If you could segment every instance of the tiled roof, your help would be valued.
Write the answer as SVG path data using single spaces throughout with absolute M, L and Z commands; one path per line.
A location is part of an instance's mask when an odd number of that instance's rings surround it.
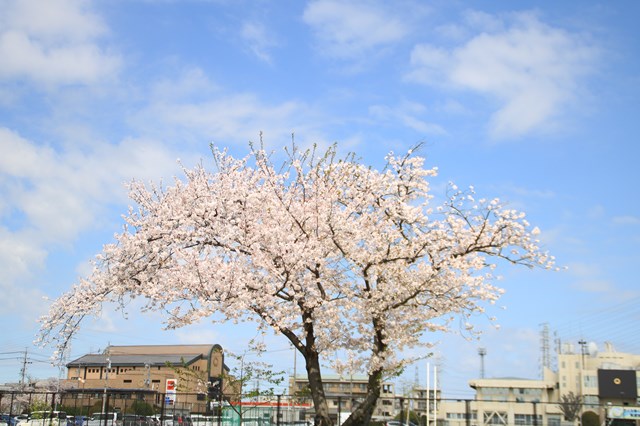
M 201 354 L 196 355 L 192 354 L 171 354 L 161 355 L 157 354 L 149 355 L 139 354 L 141 355 L 110 355 L 109 357 L 112 367 L 121 366 L 143 366 L 147 365 L 154 366 L 164 366 L 168 363 L 178 366 L 184 362 L 188 365 L 202 358 Z M 81 366 L 105 366 L 107 362 L 107 354 L 89 354 L 81 357 L 68 363 L 67 366 L 69 368 Z

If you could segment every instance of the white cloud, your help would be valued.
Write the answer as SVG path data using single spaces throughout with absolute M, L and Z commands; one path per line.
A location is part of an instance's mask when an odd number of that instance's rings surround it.
M 185 98 L 196 99 L 203 96 L 212 96 L 219 88 L 216 84 L 209 79 L 202 69 L 198 68 L 187 68 L 175 78 L 169 78 L 165 77 L 158 80 L 153 83 L 151 89 L 151 99 L 162 101 L 175 101 Z
M 411 102 L 403 102 L 395 107 L 390 107 L 382 105 L 374 105 L 369 108 L 369 112 L 378 122 L 383 121 L 389 121 L 400 122 L 405 126 L 410 128 L 425 135 L 441 134 L 446 134 L 445 130 L 438 124 L 428 122 L 419 118 L 427 113 L 426 108 L 422 105 Z
M 8 192 L 11 198 L 10 203 L 16 211 L 25 216 L 25 228 L 37 230 L 40 243 L 62 242 L 70 240 L 93 223 L 98 212 L 110 203 L 126 201 L 123 183 L 135 177 L 143 179 L 158 178 L 170 170 L 177 170 L 176 158 L 153 141 L 128 139 L 117 145 L 96 144 L 89 149 L 60 151 L 34 143 L 5 128 L 0 128 L 0 149 L 4 154 L 0 160 L 0 178 L 4 181 L 11 181 L 14 190 Z
M 546 25 L 533 15 L 522 13 L 514 16 L 512 20 L 501 25 L 490 16 L 476 14 L 470 21 L 485 30 L 453 49 L 441 49 L 428 44 L 416 45 L 412 52 L 411 59 L 412 70 L 406 75 L 409 80 L 424 84 L 471 91 L 498 101 L 499 105 L 491 117 L 490 132 L 495 138 L 512 138 L 551 126 L 556 118 L 562 115 L 563 108 L 576 100 L 580 93 L 580 78 L 589 73 L 595 67 L 596 49 L 587 44 L 579 35 Z
M 97 44 L 97 37 L 104 35 L 108 30 L 98 16 L 91 12 L 87 2 L 78 0 L 53 0 L 45 2 L 34 0 L 5 0 L 0 3 L 3 13 L 0 19 L 0 62 L 0 78 L 25 78 L 48 87 L 60 84 L 88 84 L 111 78 L 117 73 L 121 65 L 121 58 L 116 54 L 108 52 Z
M 576 263 L 569 264 L 568 271 L 576 280 L 572 283 L 572 287 L 580 291 L 592 293 L 607 293 L 616 291 L 616 286 L 609 280 L 602 278 L 602 272 L 600 267 L 594 264 Z
M 272 60 L 269 50 L 277 45 L 277 43 L 271 34 L 267 30 L 263 24 L 256 22 L 251 22 L 247 21 L 242 24 L 241 31 L 241 36 L 248 45 L 250 50 L 256 57 L 265 62 L 271 64 Z
M 253 94 L 226 94 L 200 102 L 189 102 L 166 100 L 158 100 L 135 116 L 133 120 L 143 133 L 171 139 L 178 138 L 183 141 L 192 140 L 197 142 L 210 141 L 227 144 L 232 143 L 246 144 L 249 140 L 256 141 L 260 131 L 264 132 L 268 140 L 281 144 L 283 140 L 290 140 L 290 133 L 295 130 L 306 134 L 306 128 L 295 127 L 300 121 L 300 117 L 308 112 L 305 106 L 293 101 L 276 104 L 264 103 Z M 285 123 L 290 127 L 284 128 L 281 123 Z
M 617 216 L 613 218 L 613 223 L 617 225 L 640 225 L 640 217 L 636 216 L 627 215 L 623 216 Z
M 309 3 L 305 10 L 303 17 L 304 22 L 311 26 L 320 43 L 320 47 L 324 54 L 342 59 L 348 59 L 359 58 L 366 54 L 391 45 L 403 39 L 407 33 L 408 23 L 395 14 L 393 10 L 385 8 L 382 4 L 361 1 L 355 2 L 349 2 L 334 0 L 320 0 Z
M 115 203 L 126 203 L 126 190 L 123 184 L 135 177 L 142 180 L 152 179 L 156 181 L 162 176 L 177 174 L 176 155 L 153 141 L 128 139 L 116 145 L 96 143 L 93 147 L 70 148 L 58 150 L 32 142 L 5 128 L 0 128 L 0 187 L 4 196 L 0 209 L 0 299 L 14 301 L 24 307 L 21 312 L 32 321 L 42 313 L 45 303 L 38 303 L 45 291 L 41 286 L 52 286 L 51 282 L 36 282 L 39 272 L 45 268 L 49 252 L 52 248 L 71 244 L 81 232 L 103 227 L 107 207 Z
M 8 27 L 12 29 L 26 32 L 36 37 L 43 38 L 54 41 L 59 40 L 85 41 L 101 35 L 108 30 L 100 18 L 89 9 L 87 0 L 49 0 L 45 2 L 38 0 L 5 0 L 0 3 L 2 5 L 4 18 L 0 18 L 1 27 Z

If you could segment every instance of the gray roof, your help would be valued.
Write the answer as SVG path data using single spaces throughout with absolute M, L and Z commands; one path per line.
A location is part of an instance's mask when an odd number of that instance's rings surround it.
M 129 355 L 114 355 L 109 356 L 112 366 L 143 366 L 147 365 L 154 366 L 164 366 L 168 363 L 178 366 L 184 362 L 187 366 L 203 357 L 201 354 L 179 354 Z M 67 368 L 85 366 L 105 366 L 107 363 L 107 354 L 89 354 L 67 363 Z

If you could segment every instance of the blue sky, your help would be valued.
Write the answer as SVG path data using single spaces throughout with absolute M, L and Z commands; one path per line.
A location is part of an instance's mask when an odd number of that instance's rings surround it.
M 503 269 L 501 283 L 507 294 L 487 313 L 498 317 L 499 330 L 479 316 L 476 324 L 486 332 L 478 341 L 457 335 L 426 337 L 440 342 L 430 363 L 437 366 L 446 397 L 470 396 L 467 381 L 480 375 L 479 347 L 486 347 L 485 376 L 539 377 L 542 323 L 549 326 L 550 342 L 611 341 L 618 350 L 640 353 L 638 330 L 640 295 L 635 268 L 640 262 L 639 158 L 640 32 L 637 26 L 640 4 L 634 1 L 397 1 L 218 1 L 122 0 L 103 2 L 60 0 L 0 1 L 0 195 L 0 294 L 3 330 L 0 340 L 0 383 L 19 381 L 23 352 L 28 350 L 28 375 L 41 378 L 59 374 L 45 362 L 52 349 L 33 347 L 37 318 L 47 310 L 46 297 L 56 298 L 88 271 L 88 261 L 120 230 L 128 202 L 124 184 L 132 179 L 157 182 L 181 175 L 178 159 L 187 166 L 210 161 L 210 142 L 243 156 L 262 131 L 267 147 L 277 150 L 290 143 L 292 131 L 299 145 L 338 143 L 342 151 L 355 151 L 366 163 L 379 167 L 387 151 L 402 152 L 421 141 L 428 165 L 440 168 L 433 190 L 443 196 L 446 181 L 473 187 L 484 197 L 496 196 L 527 213 L 530 223 L 541 227 L 544 246 L 568 269 L 558 272 Z M 88 320 L 72 346 L 71 358 L 115 344 L 218 343 L 232 351 L 241 352 L 254 327 L 198 325 L 175 331 L 162 331 L 162 318 L 131 310 L 128 321 L 107 306 L 101 318 Z M 293 354 L 284 340 L 268 335 L 269 358 L 282 370 L 293 370 Z M 408 368 L 405 381 L 412 381 L 416 372 L 424 386 L 425 365 Z

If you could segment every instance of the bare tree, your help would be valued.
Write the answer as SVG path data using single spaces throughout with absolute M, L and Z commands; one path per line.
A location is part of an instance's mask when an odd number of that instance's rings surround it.
M 581 396 L 574 394 L 571 390 L 571 392 L 561 395 L 559 404 L 560 409 L 564 416 L 565 420 L 573 422 L 578 418 L 582 408 L 583 400 Z

